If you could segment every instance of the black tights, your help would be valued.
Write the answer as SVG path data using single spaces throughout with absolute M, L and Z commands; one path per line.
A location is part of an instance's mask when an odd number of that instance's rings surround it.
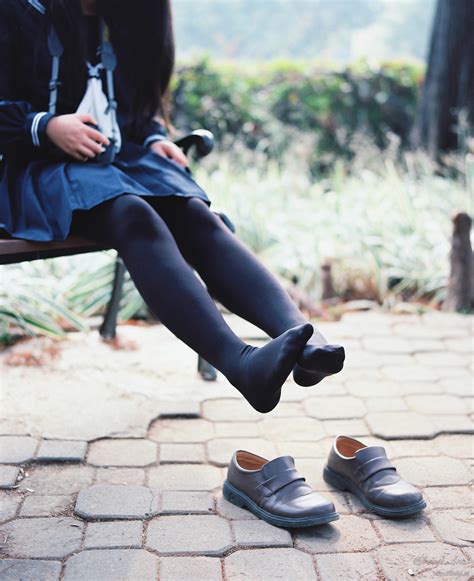
M 74 230 L 116 249 L 123 260 L 138 290 L 147 304 L 163 324 L 188 345 L 223 373 L 256 410 L 263 412 L 270 411 L 278 404 L 282 385 L 293 369 L 297 382 L 304 385 L 315 384 L 326 375 L 341 370 L 343 358 L 343 348 L 327 345 L 323 337 L 308 322 L 276 279 L 255 256 L 199 198 L 143 197 L 125 194 L 85 211 L 76 212 L 74 216 Z M 229 327 L 216 307 L 211 295 L 233 312 L 263 329 L 273 339 L 260 349 L 243 343 Z M 191 266 L 199 273 L 207 287 L 208 291 L 194 274 Z

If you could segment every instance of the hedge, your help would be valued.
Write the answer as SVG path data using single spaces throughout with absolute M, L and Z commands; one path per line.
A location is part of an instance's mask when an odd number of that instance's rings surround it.
M 392 62 L 370 67 L 367 63 L 359 63 L 341 70 L 333 70 L 305 62 L 280 62 L 256 65 L 218 64 L 205 59 L 193 63 L 178 64 L 172 87 L 171 111 L 174 124 L 180 131 L 204 127 L 213 132 L 221 149 L 231 149 L 238 139 L 248 147 L 263 150 L 270 156 L 277 156 L 288 140 L 299 139 L 302 132 L 314 137 L 314 158 L 330 163 L 337 157 L 349 158 L 354 154 L 354 138 L 361 132 L 380 148 L 386 147 L 393 135 L 398 136 L 402 145 L 406 144 L 415 113 L 418 92 L 423 76 L 423 69 L 420 65 Z

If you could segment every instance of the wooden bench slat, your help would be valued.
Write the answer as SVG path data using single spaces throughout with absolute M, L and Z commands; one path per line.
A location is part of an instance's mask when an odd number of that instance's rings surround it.
M 0 239 L 0 264 L 7 264 L 70 255 L 99 251 L 109 249 L 105 246 L 98 245 L 92 241 L 75 235 L 72 235 L 64 241 L 40 242 L 15 239 Z

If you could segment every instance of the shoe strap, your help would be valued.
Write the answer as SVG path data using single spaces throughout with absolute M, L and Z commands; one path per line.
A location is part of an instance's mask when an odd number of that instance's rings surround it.
M 292 468 L 281 472 L 272 476 L 268 479 L 264 481 L 258 486 L 262 491 L 264 496 L 268 497 L 274 494 L 283 488 L 295 482 L 301 481 L 305 481 L 304 477 L 300 475 L 296 469 Z M 265 493 L 264 489 L 269 490 Z
M 356 478 L 360 481 L 365 481 L 372 476 L 380 471 L 390 469 L 396 471 L 396 469 L 390 461 L 384 456 L 372 458 L 363 463 L 356 469 L 355 474 Z

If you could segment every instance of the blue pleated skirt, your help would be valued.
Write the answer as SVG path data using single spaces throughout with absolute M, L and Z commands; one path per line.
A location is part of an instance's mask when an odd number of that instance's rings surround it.
M 69 234 L 74 210 L 87 210 L 107 200 L 126 193 L 141 196 L 166 196 L 199 197 L 210 206 L 211 202 L 204 191 L 193 178 L 190 170 L 184 168 L 174 161 L 159 155 L 149 149 L 126 141 L 112 165 L 106 165 L 84 162 L 55 161 L 50 159 L 27 160 L 14 158 L 6 159 L 2 164 L 0 186 L 0 228 L 13 237 L 35 241 L 65 240 Z

